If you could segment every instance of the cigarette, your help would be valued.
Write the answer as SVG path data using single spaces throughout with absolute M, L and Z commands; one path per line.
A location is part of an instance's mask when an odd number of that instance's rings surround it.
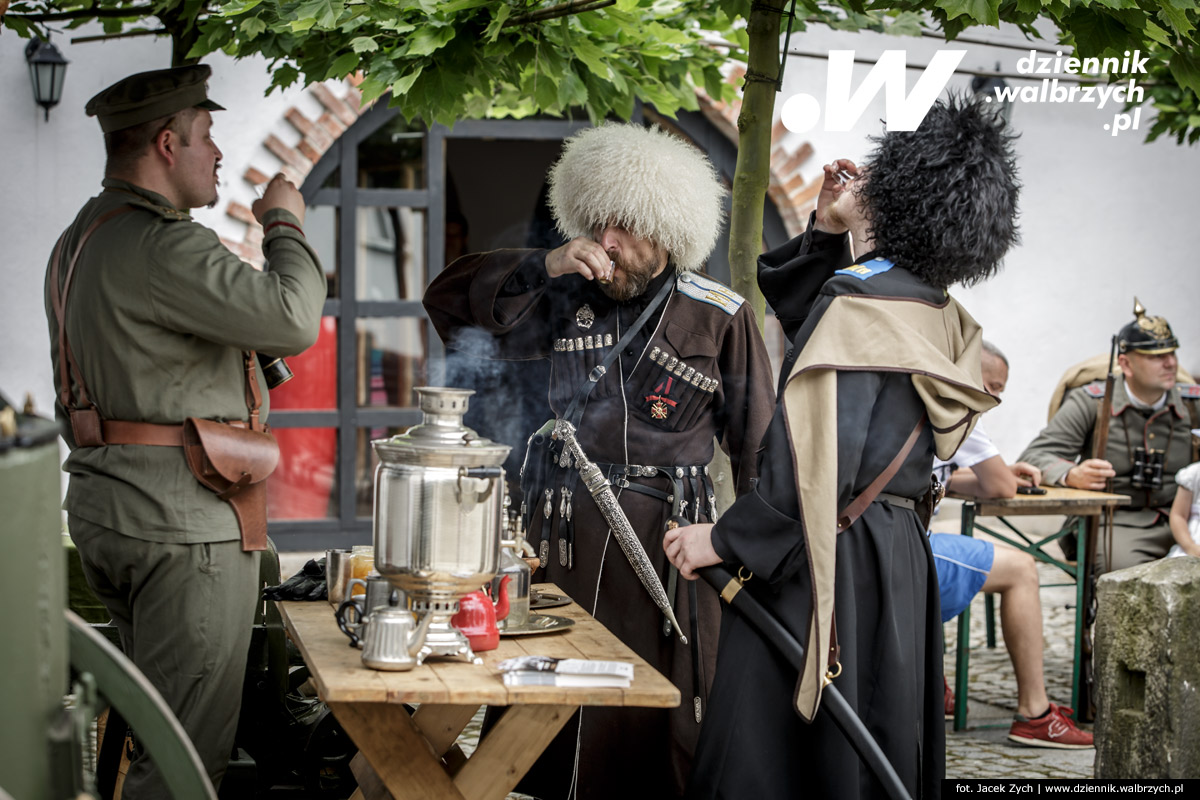
M 858 176 L 853 175 L 847 170 L 843 168 L 834 176 L 837 182 L 843 186 Z
M 260 199 L 264 197 L 267 184 L 263 183 L 252 186 L 257 197 Z
M 615 270 L 615 261 L 610 260 L 610 270 L 607 276 L 601 277 L 598 279 L 600 284 L 607 285 L 611 283 L 612 274 Z

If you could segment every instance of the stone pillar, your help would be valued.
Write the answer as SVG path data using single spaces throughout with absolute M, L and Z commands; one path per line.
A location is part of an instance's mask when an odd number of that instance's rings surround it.
M 1099 579 L 1097 588 L 1098 610 L 1095 641 L 1095 664 L 1097 700 L 1095 777 L 1100 778 L 1200 778 L 1200 558 L 1182 557 L 1161 560 L 1106 574 Z

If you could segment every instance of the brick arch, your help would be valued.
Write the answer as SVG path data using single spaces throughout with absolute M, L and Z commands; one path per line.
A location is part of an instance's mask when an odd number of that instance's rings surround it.
M 819 172 L 812 181 L 805 181 L 802 170 L 813 154 L 813 148 L 808 141 L 798 141 L 778 120 L 772 128 L 769 184 L 767 193 L 779 212 L 789 235 L 795 237 L 805 230 L 810 212 L 814 210 L 824 175 Z M 741 107 L 740 99 L 730 104 L 710 98 L 703 90 L 697 90 L 701 111 L 709 121 L 731 141 L 736 144 L 738 140 L 737 120 Z M 745 68 L 737 65 L 726 78 L 727 82 L 738 85 L 744 77 Z
M 262 146 L 282 162 L 281 168 L 263 171 L 251 164 L 240 177 L 252 187 L 267 182 L 274 171 L 280 171 L 297 186 L 302 185 L 312 168 L 343 132 L 371 107 L 363 107 L 357 79 L 349 78 L 340 85 L 338 93 L 324 83 L 311 84 L 305 91 L 321 106 L 322 114 L 315 120 L 310 119 L 294 105 L 285 112 L 284 121 L 301 135 L 296 146 L 288 146 L 272 132 L 263 139 Z M 779 212 L 789 235 L 796 236 L 803 232 L 821 186 L 820 176 L 812 181 L 805 181 L 802 170 L 814 151 L 806 140 L 789 148 L 787 131 L 780 121 L 772 128 L 772 144 L 768 193 Z M 242 259 L 253 264 L 262 265 L 262 229 L 248 206 L 230 199 L 226 204 L 224 214 L 247 225 L 241 242 L 222 237 L 222 242 Z M 737 121 L 741 101 L 730 104 L 712 100 L 702 89 L 697 89 L 701 112 L 723 135 L 736 144 L 738 138 Z M 744 68 L 736 67 L 726 79 L 735 84 L 744 77 Z
M 295 146 L 289 146 L 272 132 L 262 140 L 261 146 L 278 158 L 282 165 L 263 170 L 256 167 L 252 161 L 240 178 L 251 187 L 266 183 L 275 172 L 282 172 L 295 186 L 301 186 L 313 167 L 335 142 L 370 106 L 363 107 L 357 81 L 348 78 L 333 90 L 325 83 L 315 83 L 306 88 L 305 93 L 319 104 L 322 114 L 314 121 L 293 104 L 285 113 L 282 121 L 301 134 Z M 223 244 L 245 261 L 257 265 L 262 265 L 262 229 L 249 207 L 231 199 L 225 206 L 224 214 L 247 225 L 241 242 L 222 237 Z

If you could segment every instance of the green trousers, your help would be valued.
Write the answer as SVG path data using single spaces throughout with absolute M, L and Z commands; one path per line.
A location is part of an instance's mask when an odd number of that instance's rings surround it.
M 69 530 L 79 552 L 86 580 L 112 616 L 126 653 L 161 694 L 193 742 L 215 787 L 219 787 L 231 754 L 241 703 L 242 689 L 255 609 L 259 596 L 259 554 L 242 552 L 240 541 L 192 544 L 166 544 L 139 540 L 69 515 Z M 139 750 L 124 781 L 123 800 L 166 797 L 170 796 L 147 755 Z

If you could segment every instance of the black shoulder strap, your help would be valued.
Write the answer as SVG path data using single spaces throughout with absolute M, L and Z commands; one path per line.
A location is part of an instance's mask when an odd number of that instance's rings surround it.
M 578 428 L 583 411 L 583 404 L 596 385 L 600 381 L 619 354 L 645 325 L 656 309 L 661 306 L 675 284 L 675 279 L 667 279 L 654 298 L 605 358 L 601 364 L 593 368 L 588 377 L 577 390 L 562 417 Z

